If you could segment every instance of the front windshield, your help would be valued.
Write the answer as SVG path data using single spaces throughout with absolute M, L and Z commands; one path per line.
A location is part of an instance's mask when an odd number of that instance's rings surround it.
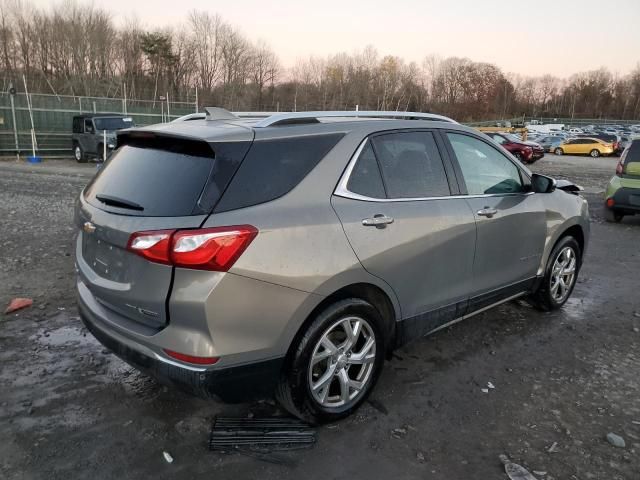
M 101 118 L 95 118 L 94 121 L 97 130 L 108 130 L 106 131 L 119 130 L 135 126 L 131 117 L 103 117 Z

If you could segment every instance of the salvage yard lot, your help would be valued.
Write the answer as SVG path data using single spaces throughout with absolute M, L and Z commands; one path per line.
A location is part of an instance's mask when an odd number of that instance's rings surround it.
M 211 420 L 217 415 L 282 415 L 271 399 L 232 406 L 198 399 L 158 385 L 109 353 L 82 328 L 74 303 L 73 230 L 71 219 L 75 198 L 96 169 L 94 165 L 77 165 L 70 161 L 50 161 L 37 166 L 0 161 L 0 303 L 6 305 L 12 297 L 33 297 L 33 307 L 0 319 L 0 478 L 82 478 L 105 479 L 138 478 L 302 478 L 367 478 L 506 479 L 497 455 L 503 453 L 545 479 L 637 479 L 640 471 L 640 218 L 625 218 L 621 224 L 606 224 L 602 217 L 602 190 L 615 169 L 617 158 L 559 157 L 549 155 L 531 167 L 535 172 L 571 179 L 584 186 L 593 217 L 591 242 L 575 292 L 563 310 L 543 314 L 520 302 L 507 304 L 403 347 L 387 364 L 371 399 L 352 418 L 318 429 L 318 443 L 311 449 L 286 454 L 295 464 L 282 466 L 239 455 L 223 455 L 207 451 L 207 438 Z M 626 448 L 614 448 L 604 438 L 610 431 L 624 437 Z M 161 452 L 169 451 L 175 460 L 168 465 Z M 484 393 L 489 381 L 496 387 Z

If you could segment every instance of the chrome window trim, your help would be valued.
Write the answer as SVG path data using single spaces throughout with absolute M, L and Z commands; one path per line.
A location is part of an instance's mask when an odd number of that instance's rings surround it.
M 443 196 L 427 197 L 391 198 L 378 198 L 370 197 L 355 193 L 350 191 L 347 187 L 350 177 L 362 151 L 369 140 L 367 136 L 359 145 L 355 152 L 352 156 L 334 192 L 334 195 L 344 198 L 363 201 L 380 203 L 399 202 L 407 202 L 431 200 L 463 199 L 468 198 L 510 197 L 511 196 L 525 196 L 532 195 L 534 192 L 496 194 L 488 194 L 468 195 L 464 194 Z

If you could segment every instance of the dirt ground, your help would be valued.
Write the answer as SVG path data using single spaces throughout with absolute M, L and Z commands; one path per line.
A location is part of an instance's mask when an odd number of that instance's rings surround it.
M 640 479 L 640 218 L 625 218 L 621 224 L 607 224 L 602 219 L 601 194 L 617 160 L 548 156 L 533 166 L 533 170 L 575 180 L 586 187 L 592 218 L 591 242 L 575 292 L 566 307 L 557 313 L 543 314 L 521 303 L 509 303 L 406 346 L 387 364 L 371 401 L 346 421 L 319 428 L 316 447 L 286 455 L 294 464 L 283 466 L 240 455 L 224 455 L 207 451 L 208 430 L 215 415 L 278 414 L 272 399 L 231 406 L 199 399 L 162 387 L 129 367 L 96 342 L 81 325 L 74 302 L 73 229 L 70 222 L 75 198 L 96 169 L 94 165 L 76 165 L 69 161 L 51 161 L 35 166 L 0 161 L 0 304 L 4 307 L 13 296 L 33 297 L 33 307 L 0 319 L 0 478 L 15 479 L 125 478 L 300 479 L 380 478 L 407 479 L 507 479 L 497 455 L 504 453 L 543 479 Z M 605 437 L 610 431 L 624 437 L 626 448 L 610 446 Z M 168 465 L 161 452 L 168 451 L 175 460 Z M 484 393 L 489 381 L 496 387 Z

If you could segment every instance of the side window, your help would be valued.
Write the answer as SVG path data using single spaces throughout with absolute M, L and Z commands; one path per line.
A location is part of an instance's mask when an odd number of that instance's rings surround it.
M 351 192 L 372 198 L 384 198 L 386 197 L 382 180 L 378 164 L 372 148 L 371 144 L 368 140 L 366 144 L 361 152 L 354 168 L 349 178 L 347 189 Z
M 495 194 L 523 193 L 524 189 L 519 170 L 510 160 L 494 148 L 478 139 L 467 135 L 452 133 L 447 133 L 461 170 L 469 195 Z
M 404 132 L 380 135 L 373 137 L 372 143 L 381 171 L 388 198 L 414 198 L 447 196 L 451 194 L 443 163 L 432 133 L 428 132 Z
M 84 129 L 85 133 L 95 133 L 93 125 L 91 119 L 85 119 L 84 124 L 85 124 L 85 128 Z
M 280 197 L 286 194 L 299 184 L 338 142 L 344 136 L 341 132 L 331 134 L 315 135 L 254 141 L 247 154 L 215 209 L 215 212 L 227 211 L 264 203 Z

